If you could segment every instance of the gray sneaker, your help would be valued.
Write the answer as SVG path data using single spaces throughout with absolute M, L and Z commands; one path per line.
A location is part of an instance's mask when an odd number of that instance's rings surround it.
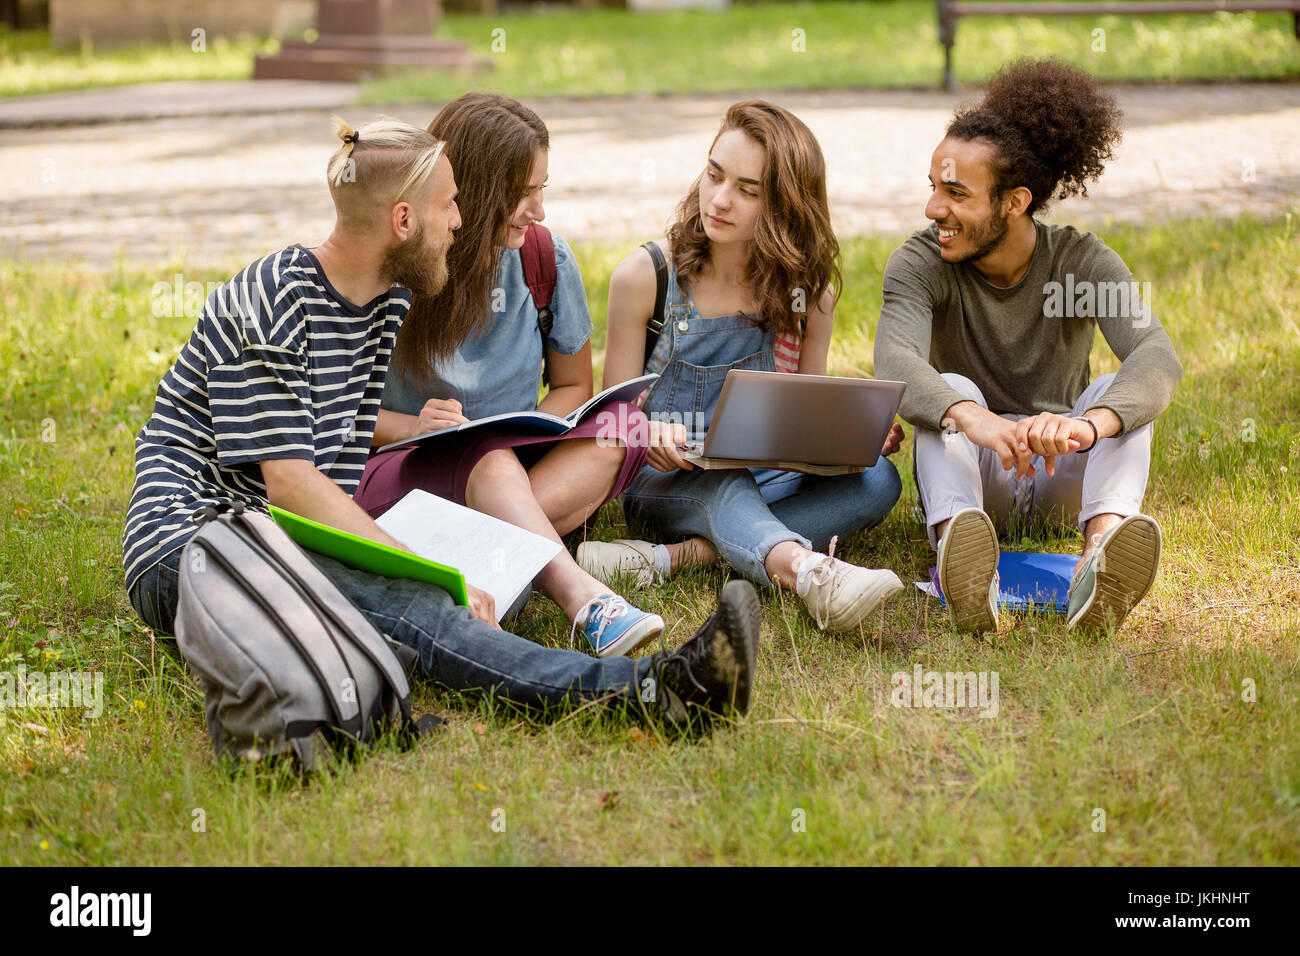
M 1076 573 L 1071 585 L 1067 629 L 1104 629 L 1108 624 L 1117 629 L 1131 610 L 1147 593 L 1155 580 L 1162 548 L 1162 532 L 1154 518 L 1140 514 L 1127 517 L 1103 536 L 1100 542 Z
M 617 539 L 612 542 L 587 541 L 580 544 L 577 550 L 577 562 L 586 573 L 606 584 L 613 586 L 627 581 L 633 589 L 641 590 L 663 583 L 667 579 L 656 568 L 652 553 L 652 544 L 644 541 L 624 539 Z
M 949 521 L 938 547 L 937 570 L 940 588 L 946 601 L 951 619 L 959 632 L 978 633 L 997 630 L 999 592 L 997 570 L 1000 553 L 997 535 L 990 519 L 980 508 L 968 508 L 959 512 Z

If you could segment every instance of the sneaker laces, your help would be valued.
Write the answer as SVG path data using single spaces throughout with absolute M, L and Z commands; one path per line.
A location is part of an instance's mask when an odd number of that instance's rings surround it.
M 674 662 L 680 662 L 685 671 L 686 676 L 693 685 L 703 694 L 707 697 L 710 692 L 694 676 L 689 655 L 683 651 L 686 644 L 672 652 L 665 652 L 665 657 L 661 660 L 659 669 L 661 678 L 668 665 Z
M 576 633 L 580 619 L 584 630 L 592 623 L 592 614 L 596 615 L 599 621 L 595 633 L 588 635 L 594 648 L 599 646 L 599 641 L 608 625 L 614 620 L 627 613 L 628 607 L 626 600 L 617 594 L 593 599 L 585 608 L 586 613 L 575 616 L 570 633 L 570 647 L 577 647 Z
M 835 587 L 836 567 L 834 553 L 838 538 L 836 534 L 831 538 L 826 555 L 821 557 L 806 573 L 810 591 L 813 586 L 821 587 L 830 584 L 833 593 Z M 819 629 L 824 629 L 829 621 L 829 617 L 823 618 L 823 611 L 831 605 L 831 595 L 827 595 L 826 600 L 819 602 L 817 608 L 810 608 Z

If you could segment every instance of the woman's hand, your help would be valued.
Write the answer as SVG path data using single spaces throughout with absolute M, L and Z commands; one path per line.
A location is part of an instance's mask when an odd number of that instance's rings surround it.
M 900 450 L 902 444 L 904 440 L 904 433 L 901 424 L 894 422 L 889 433 L 886 438 L 881 454 L 886 457 L 890 456 Z
M 664 422 L 651 419 L 649 423 L 649 449 L 646 462 L 661 472 L 667 472 L 678 469 L 693 470 L 694 465 L 682 458 L 677 446 L 686 441 L 686 430 L 684 424 Z
M 461 403 L 454 399 L 429 399 L 421 409 L 412 437 L 465 423 L 469 420 L 462 413 Z

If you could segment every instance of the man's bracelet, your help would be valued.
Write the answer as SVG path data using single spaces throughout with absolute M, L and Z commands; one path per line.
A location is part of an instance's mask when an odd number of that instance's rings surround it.
M 1093 441 L 1087 448 L 1082 450 L 1083 454 L 1089 452 L 1095 447 L 1099 439 L 1099 435 L 1098 430 L 1094 422 L 1084 416 L 1076 416 L 1077 420 L 1083 421 L 1089 424 L 1092 429 L 1093 435 Z

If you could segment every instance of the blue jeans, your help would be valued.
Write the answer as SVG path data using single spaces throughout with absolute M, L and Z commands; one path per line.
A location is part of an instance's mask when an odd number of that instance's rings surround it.
M 629 526 L 645 529 L 650 536 L 675 540 L 696 536 L 705 537 L 731 567 L 756 584 L 773 586 L 764 566 L 768 553 L 780 542 L 792 541 L 812 550 L 825 551 L 833 534 L 843 538 L 882 523 L 899 498 L 902 484 L 896 469 L 889 460 L 881 456 L 876 465 L 860 473 L 835 476 L 796 475 L 768 470 L 680 470 L 664 473 L 646 465 L 623 497 L 622 503 Z
M 306 552 L 338 589 L 354 602 L 377 631 L 418 651 L 420 675 L 455 690 L 482 690 L 509 701 L 534 707 L 606 698 L 638 707 L 640 681 L 651 674 L 651 658 L 616 657 L 601 659 L 569 650 L 548 648 L 472 618 L 467 608 L 457 605 L 446 591 L 428 584 L 407 579 L 387 578 L 350 568 L 330 558 L 310 551 Z M 172 633 L 178 600 L 178 581 L 182 550 L 176 550 L 142 574 L 129 594 L 133 606 L 144 622 L 160 633 Z

